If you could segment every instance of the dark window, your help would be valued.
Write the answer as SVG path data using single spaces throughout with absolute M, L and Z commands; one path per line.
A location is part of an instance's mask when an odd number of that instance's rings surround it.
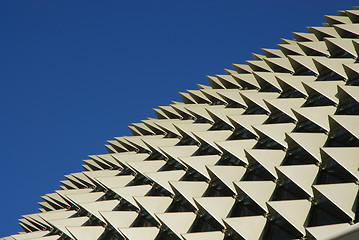
M 331 81 L 344 80 L 343 76 L 340 75 L 335 72 L 331 71 L 329 71 L 323 74 L 320 74 L 316 80 L 317 81 Z
M 295 120 L 286 114 L 282 112 L 278 111 L 279 112 L 271 113 L 268 118 L 264 123 L 265 124 L 283 123 L 294 123 L 295 121 Z
M 321 106 L 331 106 L 331 105 L 335 106 L 336 104 L 336 103 L 324 96 L 320 94 L 316 94 L 314 95 L 310 95 L 306 101 L 303 105 L 302 107 L 306 107 Z
M 359 102 L 351 98 L 350 98 L 345 101 L 340 101 L 335 114 L 338 115 L 359 115 Z
M 229 140 L 233 140 L 250 139 L 256 139 L 257 137 L 257 136 L 248 130 L 242 127 L 243 128 L 237 129 L 235 129 L 233 133 L 232 133 L 228 139 Z
M 272 181 L 276 178 L 265 169 L 262 165 L 258 164 L 253 164 L 248 167 L 247 170 L 241 180 L 242 181 Z
M 170 205 L 166 211 L 167 212 L 195 212 L 195 208 L 193 207 L 191 203 L 190 203 L 181 195 L 176 195 L 173 199 L 172 203 Z
M 264 229 L 263 235 L 263 239 L 283 240 L 296 239 L 300 239 L 302 235 L 298 234 L 293 234 L 279 226 L 280 222 L 267 221 L 267 222 Z
M 241 198 L 235 201 L 235 203 L 230 212 L 229 217 L 236 217 L 251 216 L 264 215 L 265 213 L 266 212 L 251 199 L 245 196 L 242 196 Z
M 317 160 L 305 150 L 300 146 L 296 146 L 288 149 L 287 150 L 285 157 L 282 163 L 282 165 L 294 165 L 309 164 L 313 164 L 317 163 Z
M 209 214 L 202 210 L 201 209 L 198 213 L 196 218 L 189 231 L 190 233 L 193 232 L 202 232 L 217 231 L 221 231 L 223 228 L 224 227 L 220 224 L 211 216 Z
M 277 185 L 271 197 L 271 201 L 290 200 L 302 199 L 306 199 L 310 197 L 306 192 L 296 185 L 291 181 L 287 179 L 283 180 L 281 180 Z
M 256 149 L 278 149 L 282 150 L 286 147 L 284 147 L 272 139 L 266 136 L 261 136 L 256 144 L 253 148 Z
M 149 227 L 158 226 L 158 224 L 156 220 L 149 214 L 143 210 L 140 210 L 140 211 L 137 217 L 131 225 L 130 227 Z
M 312 205 L 309 215 L 308 226 L 309 227 L 325 225 L 341 223 L 350 222 L 350 219 L 343 213 L 333 204 L 331 203 L 327 200 L 322 199 L 321 198 L 320 203 Z
M 249 106 L 243 114 L 268 114 L 268 111 L 258 105 L 251 105 L 253 106 Z
M 325 147 L 359 147 L 359 140 L 344 128 L 338 128 L 340 129 L 331 130 L 329 133 L 328 138 L 325 144 Z
M 240 166 L 245 166 L 246 164 L 240 160 L 240 159 L 236 157 L 231 154 L 227 153 L 225 153 L 221 156 L 220 160 L 215 164 L 218 165 L 223 165 Z
M 293 131 L 294 132 L 301 132 L 318 133 L 326 133 L 327 131 L 318 125 L 307 119 L 303 120 L 301 120 L 297 122 L 296 126 Z
M 220 180 L 216 179 L 216 180 L 210 182 L 208 187 L 204 194 L 203 193 L 203 197 L 211 197 L 228 196 L 233 196 L 234 194 L 231 189 L 222 182 Z M 240 180 L 239 178 L 238 180 Z

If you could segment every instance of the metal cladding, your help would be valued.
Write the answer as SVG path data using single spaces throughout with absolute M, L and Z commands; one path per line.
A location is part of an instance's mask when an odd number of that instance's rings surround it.
M 359 8 L 347 11 L 339 11 L 339 16 L 325 16 L 327 22 L 321 27 L 307 27 L 308 33 L 293 33 L 294 40 L 283 39 L 278 49 L 262 49 L 264 55 L 253 54 L 254 60 L 247 61 L 247 65 L 233 64 L 234 70 L 225 69 L 225 75 L 207 76 L 210 86 L 199 85 L 199 90 L 190 90 L 180 94 L 183 101 L 154 109 L 158 119 L 146 119 L 129 127 L 134 136 L 116 137 L 105 146 L 110 154 L 90 156 L 83 166 L 83 172 L 66 175 L 60 190 L 42 197 L 40 213 L 23 216 L 19 223 L 25 232 L 3 238 L 7 240 L 34 239 L 75 239 L 80 240 L 103 239 L 157 240 L 166 239 L 179 240 L 224 239 L 228 240 L 247 239 L 320 239 L 349 237 L 359 233 L 358 179 L 359 153 L 359 62 Z

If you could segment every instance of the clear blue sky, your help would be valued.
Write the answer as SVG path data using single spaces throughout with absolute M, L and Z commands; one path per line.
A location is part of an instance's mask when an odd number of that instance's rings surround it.
M 152 1 L 101 1 L 1 0 L 0 5 L 0 144 L 1 161 L 0 238 L 21 231 L 17 221 L 23 214 L 36 213 L 40 196 L 58 189 L 60 180 L 64 180 L 63 175 L 82 170 L 81 165 L 87 155 L 106 153 L 104 143 L 116 136 L 130 135 L 127 125 L 154 116 L 151 109 L 159 105 L 169 105 L 171 100 L 180 100 L 177 92 L 196 88 L 197 83 L 207 84 L 205 75 L 223 74 L 223 68 L 231 68 L 231 63 L 241 63 L 252 59 L 251 52 L 260 53 L 260 48 L 275 48 L 282 38 L 292 38 L 291 31 L 305 31 L 305 26 L 320 26 L 326 14 L 336 14 L 336 10 L 352 8 L 358 2 L 349 0 L 305 1 L 237 1 L 176 1 L 172 0 Z

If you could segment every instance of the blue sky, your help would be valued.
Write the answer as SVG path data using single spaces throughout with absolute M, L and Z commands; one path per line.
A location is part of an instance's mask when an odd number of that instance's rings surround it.
M 64 174 L 81 171 L 82 160 L 87 159 L 87 155 L 107 153 L 104 144 L 115 136 L 130 135 L 127 125 L 153 116 L 152 107 L 170 104 L 171 100 L 180 100 L 178 92 L 197 88 L 196 83 L 207 84 L 206 75 L 223 74 L 223 68 L 231 68 L 231 63 L 241 63 L 252 58 L 251 53 L 261 53 L 260 48 L 275 48 L 282 38 L 292 38 L 291 31 L 304 32 L 306 26 L 320 26 L 324 20 L 323 14 L 336 15 L 336 10 L 351 9 L 357 2 L 348 0 L 304 1 L 233 1 L 176 1 L 172 0 L 142 1 L 71 1 L 65 0 L 57 1 L 47 0 L 39 1 L 1 0 L 0 5 L 0 145 L 1 159 L 0 238 L 21 231 L 17 221 L 23 215 L 37 212 L 40 196 L 58 189 Z

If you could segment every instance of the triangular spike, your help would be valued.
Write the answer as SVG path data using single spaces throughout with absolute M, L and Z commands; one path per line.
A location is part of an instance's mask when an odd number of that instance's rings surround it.
M 297 42 L 294 41 L 289 44 L 279 44 L 277 45 L 282 52 L 286 55 L 302 55 L 304 56 L 305 54 L 302 49 L 298 46 Z
M 185 137 L 189 137 L 197 141 L 198 142 L 196 138 L 193 134 L 194 131 L 198 131 L 203 132 L 208 130 L 212 125 L 208 123 L 198 123 L 194 124 L 174 124 L 174 125 L 184 138 Z M 162 146 L 161 149 L 163 148 Z
M 149 185 L 139 185 L 135 186 L 130 186 L 119 188 L 110 189 L 122 198 L 133 205 L 136 206 L 136 203 L 133 198 L 135 196 L 144 196 L 151 190 L 151 186 Z
M 237 73 L 236 71 L 230 69 L 226 69 L 225 67 L 224 72 L 229 75 Z
M 344 64 L 350 64 L 354 63 L 354 59 L 339 59 L 341 60 L 336 59 L 332 59 L 326 58 L 328 59 L 322 58 L 315 58 L 317 59 L 313 59 L 313 61 L 315 65 L 319 72 L 319 76 L 327 74 L 328 71 L 332 71 L 341 76 L 342 78 L 347 79 L 347 76 L 344 70 L 343 65 Z M 341 79 L 337 79 L 335 80 L 339 80 Z M 326 80 L 325 77 L 324 80 Z
M 129 227 L 136 218 L 138 215 L 138 213 L 134 211 L 100 211 L 101 216 L 102 215 L 106 222 L 107 222 L 115 229 L 120 228 L 124 228 Z
M 153 110 L 155 114 L 158 119 L 169 119 L 169 118 L 161 109 L 153 108 L 151 109 Z
M 251 73 L 252 71 L 252 70 L 248 65 L 244 64 L 232 64 L 232 65 L 237 72 L 241 74 L 242 73 Z
M 192 233 L 182 234 L 182 237 L 186 240 L 209 240 L 207 239 L 216 240 L 223 240 L 224 236 L 224 233 L 220 231 L 212 231 L 210 232 L 198 232 Z
M 337 147 L 333 148 L 325 147 L 326 148 L 321 148 L 321 154 L 323 163 L 331 163 L 329 162 L 333 161 L 337 162 L 340 165 L 353 176 L 358 180 L 359 180 L 358 166 L 359 166 L 359 158 L 356 156 L 359 156 L 359 148 L 355 147 L 349 148 L 341 148 Z
M 197 84 L 198 88 L 201 89 L 212 89 L 212 87 L 210 86 L 205 85 L 201 84 Z
M 345 14 L 348 16 L 352 23 L 359 23 L 359 10 L 347 10 L 346 9 Z
M 121 168 L 121 166 L 116 159 L 113 158 L 111 154 L 100 154 L 102 155 L 98 155 L 96 156 L 104 161 L 108 164 L 114 167 L 115 168 Z M 82 179 L 80 180 L 87 181 L 79 176 L 77 176 L 75 177 Z
M 358 88 L 354 86 L 338 86 L 338 91 L 339 105 L 343 102 L 345 102 L 349 98 L 353 99 L 358 102 L 359 102 L 359 88 Z
M 254 115 L 250 115 L 232 116 L 228 116 L 229 120 L 231 121 L 237 131 L 238 129 L 244 128 L 249 131 L 253 134 L 257 135 L 255 131 L 252 126 L 253 125 L 258 125 L 264 123 L 268 116 L 266 115 L 260 114 L 256 115 L 252 114 Z
M 234 79 L 232 75 L 234 75 L 238 73 L 235 71 L 226 70 L 227 72 L 231 74 L 231 75 L 220 75 L 216 75 L 216 76 L 221 82 L 225 87 L 226 88 L 233 88 L 237 89 L 241 87 L 239 83 Z
M 183 92 L 179 92 L 179 94 L 182 100 L 185 104 L 194 104 L 198 102 L 188 93 Z
M 230 140 L 219 142 L 215 142 L 221 150 L 223 152 L 229 153 L 240 160 L 246 165 L 248 164 L 247 159 L 246 161 L 244 149 L 252 149 L 254 145 L 255 145 L 257 141 L 252 139 L 243 139 L 241 140 Z
M 288 144 L 289 148 L 294 148 L 298 146 L 302 148 L 307 152 L 319 162 L 320 162 L 320 153 L 319 149 L 324 146 L 326 139 L 327 141 L 327 135 L 322 133 L 286 133 L 286 137 Z
M 97 218 L 103 222 L 105 222 L 104 218 L 102 216 L 99 212 L 100 211 L 113 211 L 120 203 L 120 201 L 116 200 L 104 200 L 106 201 L 90 202 L 78 204 L 88 212 L 93 215 Z
M 208 112 L 214 120 L 216 123 L 222 121 L 227 124 L 231 127 L 233 128 L 233 126 L 229 119 L 228 120 L 228 116 L 240 116 L 244 111 L 243 109 L 233 108 L 234 109 L 230 109 L 224 108 L 226 109 L 214 109 L 208 110 Z
M 281 216 L 291 225 L 298 231 L 303 235 L 305 235 L 305 230 L 304 225 L 311 206 L 310 202 L 306 200 L 289 200 L 287 201 L 271 201 L 267 203 L 268 205 L 269 212 L 272 214 L 277 213 Z
M 283 160 L 284 156 L 285 156 L 285 152 L 281 150 L 257 149 L 254 149 L 250 150 L 245 150 L 247 159 L 248 159 L 249 165 L 254 165 L 259 164 L 265 168 L 274 178 L 277 178 L 277 174 L 275 170 L 275 166 L 279 166 Z
M 358 85 L 358 80 L 357 80 L 359 76 L 359 64 L 344 64 L 343 66 L 346 73 L 348 77 L 348 79 L 346 83 L 346 85 Z M 357 47 L 358 47 L 357 51 L 359 51 L 359 45 L 359 43 Z
M 154 240 L 159 231 L 159 229 L 155 227 L 132 227 L 130 228 L 121 228 L 119 229 L 123 235 L 126 239 L 127 240 Z
M 254 72 L 253 74 L 255 77 L 257 81 L 260 86 L 260 91 L 264 92 L 269 91 L 274 91 L 273 88 L 277 91 L 280 92 L 281 90 L 280 86 L 277 81 L 276 78 L 276 76 L 282 76 L 282 75 L 286 76 L 288 74 L 284 73 L 279 73 L 261 72 Z
M 193 156 L 184 158 L 180 158 L 180 159 L 184 164 L 193 169 L 208 179 L 210 179 L 210 178 L 206 169 L 206 166 L 209 165 L 213 165 L 219 161 L 220 157 L 219 155 L 205 155 L 203 156 Z
M 128 183 L 132 181 L 134 177 L 131 175 L 121 175 L 123 176 L 108 177 L 104 177 L 96 178 L 97 181 L 104 187 L 108 189 L 110 189 L 122 187 L 126 186 Z
M 172 188 L 170 187 L 169 182 L 170 181 L 178 181 L 185 173 L 185 171 L 181 170 L 175 170 L 173 171 L 164 171 L 160 172 L 146 173 L 146 176 L 159 185 L 165 189 L 169 192 L 173 194 Z
M 355 211 L 354 206 L 356 198 L 358 191 L 358 186 L 354 183 L 339 183 L 337 184 L 330 184 L 314 185 L 313 188 L 315 197 L 323 196 L 331 202 L 337 207 L 351 219 L 354 220 L 355 216 Z
M 216 149 L 219 151 L 221 151 L 220 150 L 216 144 L 214 142 L 227 140 L 226 139 L 232 134 L 232 131 L 228 130 L 219 130 L 215 131 L 197 132 L 193 132 L 193 135 L 197 138 L 199 142 L 203 144 L 207 144 Z
M 157 220 L 157 218 L 154 213 L 164 213 L 165 211 L 171 203 L 172 202 L 172 198 L 165 196 L 135 196 L 134 199 L 139 207 L 144 210 L 149 214 L 156 220 Z
M 282 166 L 278 166 L 276 167 L 278 176 L 279 176 L 279 180 L 288 179 L 291 181 L 303 190 L 310 196 L 312 197 L 313 196 L 312 189 L 311 187 L 314 182 L 317 175 L 319 169 L 316 165 L 312 164 L 307 164 L 309 165 L 300 165 Z
M 187 90 L 188 94 L 198 103 L 211 103 L 211 101 L 199 90 Z
M 306 228 L 306 232 L 307 232 L 306 236 L 315 239 L 328 239 L 333 236 L 333 235 L 339 231 L 345 230 L 349 230 L 349 229 L 351 225 L 347 223 L 341 223 L 337 224 L 334 224 L 321 226 L 309 227 Z
M 82 226 L 80 227 L 66 227 L 67 229 L 76 240 L 96 240 L 100 238 L 100 237 L 103 233 L 105 229 L 104 227 L 100 226 Z
M 214 105 L 225 105 L 228 103 L 216 92 L 223 90 L 228 90 L 226 89 L 203 89 L 205 90 L 200 90 L 212 103 Z
M 297 41 L 298 42 L 317 42 L 318 40 L 316 36 L 312 33 L 306 33 L 296 32 L 292 32 L 292 34 Z
M 329 115 L 329 120 L 330 128 L 331 130 L 335 128 L 335 126 L 339 126 L 338 125 L 345 129 L 358 139 L 359 139 L 359 130 L 357 127 L 359 123 L 359 116 L 345 115 L 331 115 L 330 117 Z
M 280 72 L 286 73 L 290 73 L 294 72 L 294 70 L 291 65 L 288 59 L 286 58 L 272 58 L 268 59 L 264 59 L 264 60 L 267 64 L 272 70 L 273 72 L 277 72 L 282 73 Z
M 239 91 L 228 91 L 224 92 L 220 91 L 222 92 L 218 92 L 218 96 L 219 94 L 227 103 L 228 101 L 229 106 L 235 106 L 242 107 L 246 107 L 246 103 L 245 102 L 238 92 Z M 251 90 L 246 90 L 249 91 Z
M 187 233 L 196 217 L 196 214 L 191 212 L 173 212 L 169 213 L 162 213 L 156 214 L 157 217 L 163 225 L 167 226 L 178 238 L 181 238 L 181 234 L 183 233 Z
M 280 76 L 276 76 L 278 82 L 283 90 L 281 96 L 287 92 L 291 93 L 293 89 L 298 92 L 304 97 L 306 97 L 308 96 L 302 83 L 305 82 L 314 82 L 316 78 L 313 76 Z
M 356 23 L 352 24 L 345 24 L 335 25 L 334 27 L 337 32 L 338 32 L 341 37 L 346 38 L 358 38 L 359 36 L 359 24 L 355 24 Z
M 358 54 L 355 49 L 353 44 L 353 40 L 351 39 L 328 38 L 327 38 L 326 37 L 325 42 L 332 57 L 339 57 L 344 54 L 347 53 L 351 55 L 354 58 L 358 57 Z
M 141 140 L 151 149 L 152 152 L 154 150 L 162 154 L 163 156 L 163 154 L 159 147 L 168 146 L 173 146 L 179 142 L 179 139 L 175 138 L 145 138 Z
M 259 87 L 260 87 L 252 74 L 233 74 L 232 77 L 241 85 L 243 89 L 259 89 Z
M 274 182 L 270 181 L 240 181 L 238 182 L 234 182 L 235 189 L 239 196 L 240 195 L 245 195 L 252 199 L 252 200 L 266 212 L 268 212 L 267 208 L 266 203 L 270 198 L 274 190 L 276 185 Z
M 338 103 L 337 93 L 337 89 L 338 85 L 344 85 L 344 82 L 340 81 L 318 81 L 314 82 L 303 82 L 303 85 L 307 92 L 309 96 L 315 96 L 318 94 L 323 95 L 334 103 Z
M 92 202 L 98 201 L 100 199 L 104 196 L 104 193 L 102 192 L 94 192 L 92 193 L 76 194 L 66 195 L 67 198 L 71 200 L 74 204 L 78 204 Z
M 14 235 L 12 235 L 9 237 L 0 238 L 3 240 L 23 240 L 27 239 L 34 240 L 42 240 L 40 239 L 49 240 L 54 240 L 59 239 L 59 235 L 48 236 L 50 232 L 51 231 L 34 231 L 36 232 L 31 232 L 21 233 Z
M 156 172 L 163 166 L 166 164 L 166 161 L 162 160 L 153 160 L 149 161 L 133 162 L 128 162 L 127 164 L 136 172 L 138 172 L 142 174 L 143 175 L 147 173 Z
M 190 145 L 176 145 L 178 146 L 160 147 L 160 148 L 165 155 L 176 160 L 181 157 L 188 157 L 192 155 L 198 150 L 198 146 Z
M 174 135 L 180 136 L 180 134 L 176 128 L 175 128 L 173 124 L 177 123 L 186 124 L 190 124 L 194 122 L 191 120 L 181 120 L 183 121 L 173 122 L 155 122 L 155 124 L 161 128 L 161 129 L 167 133 L 167 137 L 171 132 Z
M 299 47 L 301 47 L 304 52 L 309 56 L 329 56 L 329 51 L 328 53 L 327 45 L 322 41 L 319 41 L 315 42 L 302 42 L 298 43 Z
M 234 194 L 235 193 L 235 189 L 233 183 L 235 181 L 239 181 L 242 177 L 244 174 L 246 170 L 244 167 L 240 166 L 226 166 L 216 165 L 214 166 L 206 166 L 211 179 L 211 181 L 213 181 L 217 179 L 219 180 L 227 186 L 233 193 Z
M 260 54 L 252 53 L 253 59 L 256 60 L 262 60 L 266 57 L 265 56 Z
M 285 140 L 285 136 L 284 133 L 286 133 L 290 132 L 294 129 L 295 125 L 296 124 L 290 123 L 280 123 L 276 124 L 272 124 L 260 125 L 253 126 L 254 129 L 260 137 L 268 137 L 279 144 L 284 148 L 287 148 L 287 144 Z
M 173 189 L 176 195 L 178 194 L 182 195 L 187 201 L 189 201 L 196 209 L 197 207 L 193 199 L 194 198 L 196 198 L 201 197 L 208 187 L 208 183 L 199 181 L 173 181 L 169 183 Z
M 272 114 L 278 112 L 282 112 L 293 119 L 294 120 L 296 119 L 295 116 L 291 110 L 291 108 L 295 107 L 299 107 L 303 105 L 305 101 L 304 99 L 300 98 L 283 98 L 279 99 L 274 99 L 264 100 L 264 101 L 271 112 Z
M 239 217 L 229 218 L 223 219 L 224 223 L 231 229 L 237 233 L 241 238 L 248 240 L 255 240 L 260 239 L 263 230 L 266 223 L 266 219 L 262 216 L 248 216 L 246 217 Z
M 194 200 L 198 206 L 199 209 L 203 209 L 205 211 L 211 216 L 220 224 L 224 227 L 224 223 L 223 223 L 222 219 L 227 217 L 234 203 L 234 199 L 231 197 L 202 197 L 200 198 L 194 198 Z
M 346 16 L 336 16 L 326 15 L 324 16 L 326 20 L 330 25 L 343 24 L 352 24 L 352 21 Z
M 205 105 L 201 105 L 197 106 L 194 105 L 186 107 L 186 109 L 198 119 L 198 118 L 202 119 L 202 118 L 206 120 L 208 122 L 213 122 L 213 120 L 210 116 L 206 110 L 206 109 L 217 108 L 224 108 L 224 106 L 222 105 L 216 106 L 212 106 L 210 107 Z
M 246 61 L 246 62 L 250 68 L 254 71 L 264 71 L 271 72 L 272 70 L 268 65 L 267 63 L 261 60 L 253 60 L 251 61 Z
M 324 57 L 319 57 L 303 56 L 299 56 L 291 55 L 293 56 L 288 56 L 288 58 L 290 62 L 293 67 L 295 74 L 299 75 L 304 74 L 309 72 L 310 73 L 317 75 L 319 74 L 319 72 L 316 66 L 313 61 L 315 59 L 326 58 Z
M 220 82 L 222 81 L 219 81 L 217 77 L 212 76 L 208 76 L 208 75 L 206 76 L 208 81 L 213 89 L 219 89 L 223 88 L 222 89 L 226 87 Z
M 67 226 L 73 226 L 71 227 L 80 226 L 84 226 L 87 221 L 88 223 L 89 218 L 87 217 L 76 217 L 74 218 L 63 219 L 55 220 L 48 220 L 44 219 L 47 221 L 52 225 L 52 227 L 65 234 L 70 238 L 74 238 L 73 237 L 70 233 L 66 227 Z
M 256 92 L 240 92 L 241 95 L 249 109 L 252 106 L 258 106 L 264 110 L 268 112 L 269 112 L 269 110 L 265 104 L 263 100 L 264 99 L 273 99 L 278 97 L 279 95 L 278 93 L 268 92 L 254 93 Z
M 295 40 L 291 40 L 283 38 L 280 38 L 282 44 L 295 44 L 298 42 Z
M 329 130 L 328 115 L 333 115 L 336 109 L 334 106 L 317 106 L 315 107 L 296 108 L 292 109 L 292 110 L 297 119 L 298 119 L 299 123 L 307 119 L 322 128 L 328 132 Z M 296 129 L 298 129 L 298 123 Z M 305 131 L 305 128 L 302 130 Z
M 182 116 L 177 112 L 170 106 L 159 106 L 159 110 L 160 109 L 171 119 L 182 119 Z
M 310 32 L 315 34 L 317 38 L 321 41 L 323 41 L 324 37 L 329 37 L 340 38 L 339 34 L 337 32 L 333 27 L 307 27 L 307 30 Z
M 286 56 L 278 49 L 273 49 L 261 48 L 262 51 L 267 58 L 282 58 Z

